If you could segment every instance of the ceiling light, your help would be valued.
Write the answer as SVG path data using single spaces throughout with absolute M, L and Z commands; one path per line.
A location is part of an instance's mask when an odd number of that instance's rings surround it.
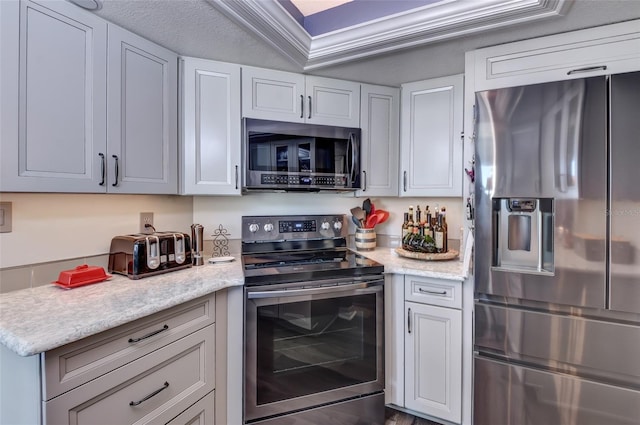
M 333 8 L 352 1 L 354 0 L 290 0 L 295 6 L 305 17 L 313 14 Z

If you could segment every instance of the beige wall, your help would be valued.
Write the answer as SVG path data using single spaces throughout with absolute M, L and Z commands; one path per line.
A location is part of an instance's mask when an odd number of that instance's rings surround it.
M 0 200 L 13 203 L 13 232 L 0 234 L 0 268 L 4 268 L 104 254 L 108 253 L 112 236 L 138 232 L 139 212 L 153 211 L 156 229 L 190 232 L 190 226 L 194 221 L 205 226 L 205 239 L 211 239 L 211 234 L 221 224 L 229 231 L 232 239 L 241 239 L 240 218 L 245 215 L 301 214 L 348 214 L 352 207 L 360 205 L 365 198 L 355 198 L 351 195 L 279 193 L 250 194 L 240 197 L 194 197 L 143 195 L 51 194 L 1 193 Z M 380 208 L 389 210 L 391 214 L 389 221 L 377 227 L 378 233 L 388 235 L 399 235 L 402 222 L 402 213 L 411 205 L 446 206 L 451 238 L 458 239 L 456 231 L 462 224 L 462 201 L 458 198 L 375 198 L 371 200 Z M 353 233 L 355 227 L 351 226 L 349 233 Z
M 208 197 L 140 195 L 0 193 L 0 201 L 12 202 L 13 221 L 11 233 L 0 233 L 0 293 L 49 284 L 57 278 L 60 271 L 67 270 L 84 263 L 107 268 L 110 243 L 113 236 L 139 232 L 139 212 L 153 212 L 156 230 L 171 230 L 189 233 L 191 224 L 197 222 L 205 226 L 205 239 L 210 241 L 212 233 L 222 224 L 230 232 L 231 248 L 237 253 L 241 236 L 241 215 L 321 214 L 349 214 L 351 208 L 362 204 L 363 199 L 344 194 L 255 193 L 239 197 Z M 399 236 L 403 214 L 410 205 L 446 206 L 451 239 L 459 238 L 458 230 L 462 222 L 462 207 L 460 198 L 371 198 L 377 207 L 391 212 L 390 220 L 376 228 L 379 235 Z M 208 254 L 213 250 L 210 242 L 204 245 Z M 349 234 L 354 233 L 354 226 L 350 225 Z
M 154 221 L 156 229 L 189 232 L 193 214 L 192 197 L 149 195 L 66 194 L 0 193 L 0 200 L 12 203 L 13 220 L 11 233 L 0 233 L 0 269 L 2 268 L 104 254 L 109 252 L 111 238 L 116 235 L 135 233 L 139 231 L 139 212 L 154 212 Z
M 364 198 L 355 198 L 351 195 L 343 195 L 316 193 L 311 194 L 299 193 L 252 193 L 241 197 L 194 197 L 194 221 L 203 225 L 205 229 L 205 239 L 210 239 L 212 233 L 221 224 L 229 231 L 231 239 L 239 239 L 241 235 L 241 216 L 246 215 L 312 214 L 350 214 L 350 209 L 356 206 L 361 206 Z M 447 219 L 449 226 L 451 239 L 459 239 L 459 229 L 463 221 L 462 199 L 458 198 L 381 198 L 371 197 L 372 202 L 379 208 L 387 210 L 391 213 L 389 220 L 376 228 L 377 233 L 392 236 L 400 236 L 403 217 L 403 212 L 407 211 L 409 205 L 415 206 L 419 204 L 422 210 L 428 204 L 432 211 L 436 204 L 447 207 Z M 349 231 L 350 235 L 354 232 L 355 227 L 351 223 Z

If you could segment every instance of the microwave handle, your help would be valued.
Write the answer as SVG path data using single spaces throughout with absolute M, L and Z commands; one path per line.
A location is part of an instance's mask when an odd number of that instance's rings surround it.
M 358 159 L 359 157 L 357 150 L 357 143 L 355 143 L 355 134 L 350 132 L 349 137 L 349 145 L 351 148 L 351 161 L 350 166 L 347 170 L 350 178 L 350 184 L 353 184 L 355 182 L 357 170 L 359 169 Z

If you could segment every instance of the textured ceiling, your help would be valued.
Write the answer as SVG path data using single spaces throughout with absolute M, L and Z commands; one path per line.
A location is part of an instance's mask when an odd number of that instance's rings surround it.
M 95 14 L 183 55 L 269 68 L 300 72 L 300 68 L 268 44 L 230 20 L 205 0 L 105 0 L 103 8 Z M 463 72 L 464 52 L 475 48 L 633 19 L 640 19 L 640 0 L 577 0 L 570 8 L 566 15 L 539 23 L 524 23 L 516 27 L 502 28 L 463 38 L 442 42 L 367 59 L 329 67 L 313 72 L 315 74 L 380 84 L 395 85 L 405 82 L 454 73 Z

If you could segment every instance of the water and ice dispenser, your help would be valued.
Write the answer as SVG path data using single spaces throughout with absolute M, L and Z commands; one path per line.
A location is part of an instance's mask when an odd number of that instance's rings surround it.
M 493 198 L 493 268 L 498 270 L 534 273 L 553 274 L 554 270 L 553 211 L 553 198 Z

